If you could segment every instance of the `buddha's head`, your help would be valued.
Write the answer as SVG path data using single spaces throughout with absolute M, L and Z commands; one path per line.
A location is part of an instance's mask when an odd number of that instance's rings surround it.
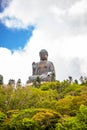
M 40 60 L 42 60 L 43 61 L 48 59 L 48 52 L 44 49 L 43 49 L 39 52 Z

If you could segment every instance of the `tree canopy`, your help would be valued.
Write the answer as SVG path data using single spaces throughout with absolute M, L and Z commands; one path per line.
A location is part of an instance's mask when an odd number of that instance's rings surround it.
M 86 83 L 78 84 L 76 82 L 72 83 L 66 80 L 62 82 L 59 81 L 43 83 L 36 87 L 34 84 L 31 86 L 23 86 L 18 84 L 18 87 L 14 88 L 15 87 L 11 84 L 5 85 L 1 84 L 0 87 L 0 130 L 87 130 L 87 85 Z

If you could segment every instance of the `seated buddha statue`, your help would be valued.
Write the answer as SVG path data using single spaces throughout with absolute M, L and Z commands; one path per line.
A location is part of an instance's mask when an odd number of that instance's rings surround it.
M 32 64 L 32 76 L 29 77 L 30 82 L 34 81 L 37 77 L 39 77 L 41 81 L 52 81 L 53 79 L 52 80 L 53 76 L 55 79 L 55 71 L 53 63 L 50 61 L 48 61 L 48 52 L 44 49 L 43 49 L 39 52 L 40 60 L 40 61 L 36 63 L 34 61 Z

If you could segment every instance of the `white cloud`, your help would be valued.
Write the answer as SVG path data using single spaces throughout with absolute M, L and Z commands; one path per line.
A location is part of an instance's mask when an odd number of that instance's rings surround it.
M 24 26 L 21 20 L 14 18 L 8 19 L 10 18 L 3 18 L 2 21 L 3 25 L 4 24 L 9 28 L 14 28 L 12 27 L 17 28 L 26 28 L 26 26 Z
M 5 77 L 5 81 L 9 80 L 9 78 L 14 78 L 16 79 L 21 78 L 24 84 L 28 78 L 28 76 L 32 74 L 32 62 L 35 61 L 35 62 L 39 61 L 39 54 L 40 49 L 44 48 L 48 50 L 49 56 L 49 60 L 53 61 L 53 62 L 55 66 L 57 78 L 58 79 L 62 80 L 66 78 L 70 75 L 74 77 L 75 78 L 79 77 L 82 73 L 86 75 L 87 71 L 87 56 L 86 51 L 87 45 L 86 40 L 87 42 L 87 27 L 86 20 L 87 22 L 86 15 L 87 11 L 86 4 L 86 0 L 53 0 L 26 0 L 28 1 L 20 0 L 13 0 L 13 1 L 10 5 L 3 13 L 4 14 L 0 14 L 0 18 L 6 26 L 11 27 L 21 28 L 25 28 L 30 25 L 32 24 L 36 25 L 36 29 L 33 32 L 33 34 L 31 38 L 26 44 L 25 48 L 23 50 L 15 51 L 14 51 L 13 55 L 9 50 L 2 48 L 0 51 L 1 56 L 0 61 L 1 64 L 0 71 L 4 76 Z
M 87 13 L 87 1 L 86 0 L 83 0 L 79 1 L 74 5 L 70 8 L 70 12 L 69 13 L 75 16 L 76 15 L 81 15 L 85 13 L 86 11 Z

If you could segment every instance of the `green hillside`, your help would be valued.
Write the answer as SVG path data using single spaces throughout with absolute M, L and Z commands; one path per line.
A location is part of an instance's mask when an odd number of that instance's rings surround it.
M 87 85 L 86 83 L 82 84 L 72 83 L 72 84 L 67 81 L 62 81 L 64 82 L 55 81 L 57 82 L 49 82 L 41 84 L 35 88 L 34 84 L 33 86 L 17 86 L 15 90 L 12 85 L 1 85 L 0 88 L 0 130 L 87 130 Z

